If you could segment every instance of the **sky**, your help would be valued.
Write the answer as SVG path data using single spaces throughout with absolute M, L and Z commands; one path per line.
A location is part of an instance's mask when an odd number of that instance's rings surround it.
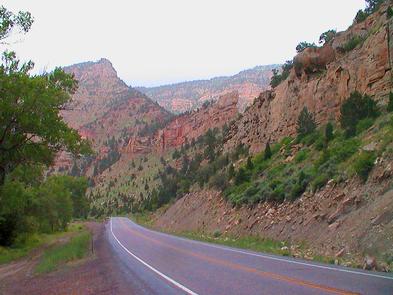
M 350 25 L 357 11 L 365 7 L 364 0 L 240 0 L 236 1 L 228 0 L 113 0 L 109 1 L 95 0 L 71 0 L 65 1 L 43 0 L 3 0 L 1 4 L 14 12 L 21 10 L 30 11 L 35 19 L 32 29 L 29 33 L 7 47 L 15 51 L 22 60 L 33 60 L 36 65 L 35 72 L 49 71 L 57 66 L 64 66 L 86 61 L 96 61 L 103 57 L 111 61 L 119 76 L 128 84 L 134 86 L 154 86 L 188 80 L 202 79 L 225 75 L 231 75 L 245 69 L 260 65 L 281 63 L 294 57 L 296 45 L 301 41 L 317 42 L 321 33 L 331 29 L 344 30 Z

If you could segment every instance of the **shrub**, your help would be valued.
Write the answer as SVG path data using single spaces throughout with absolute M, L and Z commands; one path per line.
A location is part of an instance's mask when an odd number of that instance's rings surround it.
M 390 19 L 393 15 L 393 9 L 389 6 L 387 10 L 387 18 Z
M 271 158 L 272 156 L 272 152 L 271 150 L 269 140 L 266 144 L 264 154 L 264 160 L 267 160 Z
M 225 173 L 221 172 L 219 173 L 217 173 L 211 177 L 210 182 L 209 182 L 211 186 L 216 188 L 222 191 L 225 190 L 228 185 L 228 179 Z
M 296 155 L 294 159 L 296 163 L 298 163 L 302 162 L 306 159 L 308 155 L 308 151 L 305 149 L 301 150 L 300 150 Z
M 343 48 L 344 52 L 348 52 L 353 50 L 354 49 L 359 45 L 363 43 L 365 40 L 365 39 L 359 36 L 354 36 L 343 45 Z
M 241 167 L 236 174 L 235 179 L 235 184 L 238 185 L 239 185 L 245 182 L 249 181 L 250 177 L 249 173 L 242 167 Z
M 330 142 L 333 138 L 334 137 L 333 132 L 333 124 L 330 122 L 328 122 L 325 128 L 325 139 L 326 143 Z
M 393 93 L 391 92 L 390 91 L 389 97 L 389 101 L 387 107 L 387 111 L 389 112 L 393 112 Z
M 272 69 L 273 75 L 271 79 L 270 86 L 273 88 L 277 87 L 282 81 L 286 80 L 290 73 L 290 71 L 293 67 L 293 61 L 286 61 L 282 67 L 281 73 L 280 74 L 278 69 Z
M 356 127 L 358 123 L 361 119 L 368 118 L 376 118 L 379 114 L 379 112 L 375 101 L 368 96 L 367 95 L 363 96 L 357 91 L 352 93 L 348 99 L 341 105 L 340 112 L 340 123 L 345 132 L 347 138 L 356 134 Z
M 359 121 L 356 126 L 356 134 L 359 134 L 368 129 L 373 125 L 374 121 L 374 119 L 372 118 L 366 118 Z
M 221 232 L 219 230 L 215 230 L 213 233 L 213 237 L 216 238 L 220 237 L 221 236 Z
M 355 138 L 350 138 L 352 139 L 349 139 L 337 142 L 333 147 L 329 148 L 329 153 L 331 158 L 335 158 L 333 159 L 338 163 L 345 161 L 347 159 L 355 153 L 356 153 L 360 146 L 360 142 L 359 140 Z
M 369 173 L 372 169 L 373 168 L 376 157 L 375 153 L 363 151 L 356 157 L 353 163 L 353 168 L 356 174 L 364 181 L 366 181 L 368 177 Z
M 317 45 L 314 43 L 310 43 L 303 41 L 304 42 L 300 42 L 296 47 L 296 51 L 299 53 L 303 51 L 307 48 L 317 48 Z
M 367 17 L 368 16 L 363 10 L 359 10 L 356 15 L 355 17 L 355 21 L 356 23 L 360 23 L 364 21 Z
M 329 30 L 321 34 L 319 38 L 319 42 L 320 44 L 324 44 L 328 43 L 333 40 L 336 35 L 336 30 Z
M 310 134 L 314 132 L 316 128 L 316 123 L 314 117 L 314 115 L 308 111 L 307 107 L 304 107 L 300 113 L 297 122 L 297 134 L 301 137 Z
M 325 185 L 328 181 L 329 180 L 329 176 L 327 174 L 323 173 L 321 174 L 320 174 L 312 181 L 311 186 L 313 191 L 315 191 L 319 189 Z
M 254 165 L 250 156 L 247 158 L 246 169 L 250 171 L 254 168 Z

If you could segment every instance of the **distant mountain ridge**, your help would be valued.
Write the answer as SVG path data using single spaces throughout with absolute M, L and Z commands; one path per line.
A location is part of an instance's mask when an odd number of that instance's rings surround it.
M 273 65 L 256 66 L 256 67 L 242 71 L 232 76 L 223 76 L 205 80 L 201 80 L 189 81 L 154 87 L 136 87 L 136 89 L 144 93 L 156 101 L 163 107 L 172 112 L 179 113 L 193 109 L 202 105 L 204 101 L 211 100 L 217 100 L 220 96 L 233 91 L 238 91 L 239 95 L 239 102 L 238 106 L 241 111 L 256 98 L 261 91 L 268 90 L 272 74 L 272 69 L 280 67 L 274 63 Z

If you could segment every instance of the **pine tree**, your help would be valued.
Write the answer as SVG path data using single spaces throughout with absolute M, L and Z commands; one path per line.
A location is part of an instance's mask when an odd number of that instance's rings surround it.
M 325 129 L 325 137 L 326 143 L 330 142 L 333 138 L 333 124 L 330 122 L 328 122 Z
M 311 112 L 308 111 L 307 107 L 304 107 L 300 113 L 297 122 L 297 134 L 301 137 L 310 134 L 315 131 L 317 125 L 316 124 L 314 116 Z
M 267 160 L 271 158 L 272 156 L 272 154 L 269 141 L 266 144 L 264 154 L 264 160 Z

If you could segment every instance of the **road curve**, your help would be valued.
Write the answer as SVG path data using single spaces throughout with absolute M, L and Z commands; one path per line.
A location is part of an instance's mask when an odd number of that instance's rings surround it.
M 162 294 L 166 295 L 177 294 L 201 295 L 206 294 L 218 295 L 285 294 L 369 294 L 375 295 L 382 294 L 393 295 L 393 276 L 381 273 L 369 272 L 353 269 L 316 263 L 284 257 L 265 254 L 190 240 L 150 230 L 138 225 L 126 218 L 115 217 L 111 219 L 107 226 L 106 234 L 119 265 L 134 290 L 139 294 Z

